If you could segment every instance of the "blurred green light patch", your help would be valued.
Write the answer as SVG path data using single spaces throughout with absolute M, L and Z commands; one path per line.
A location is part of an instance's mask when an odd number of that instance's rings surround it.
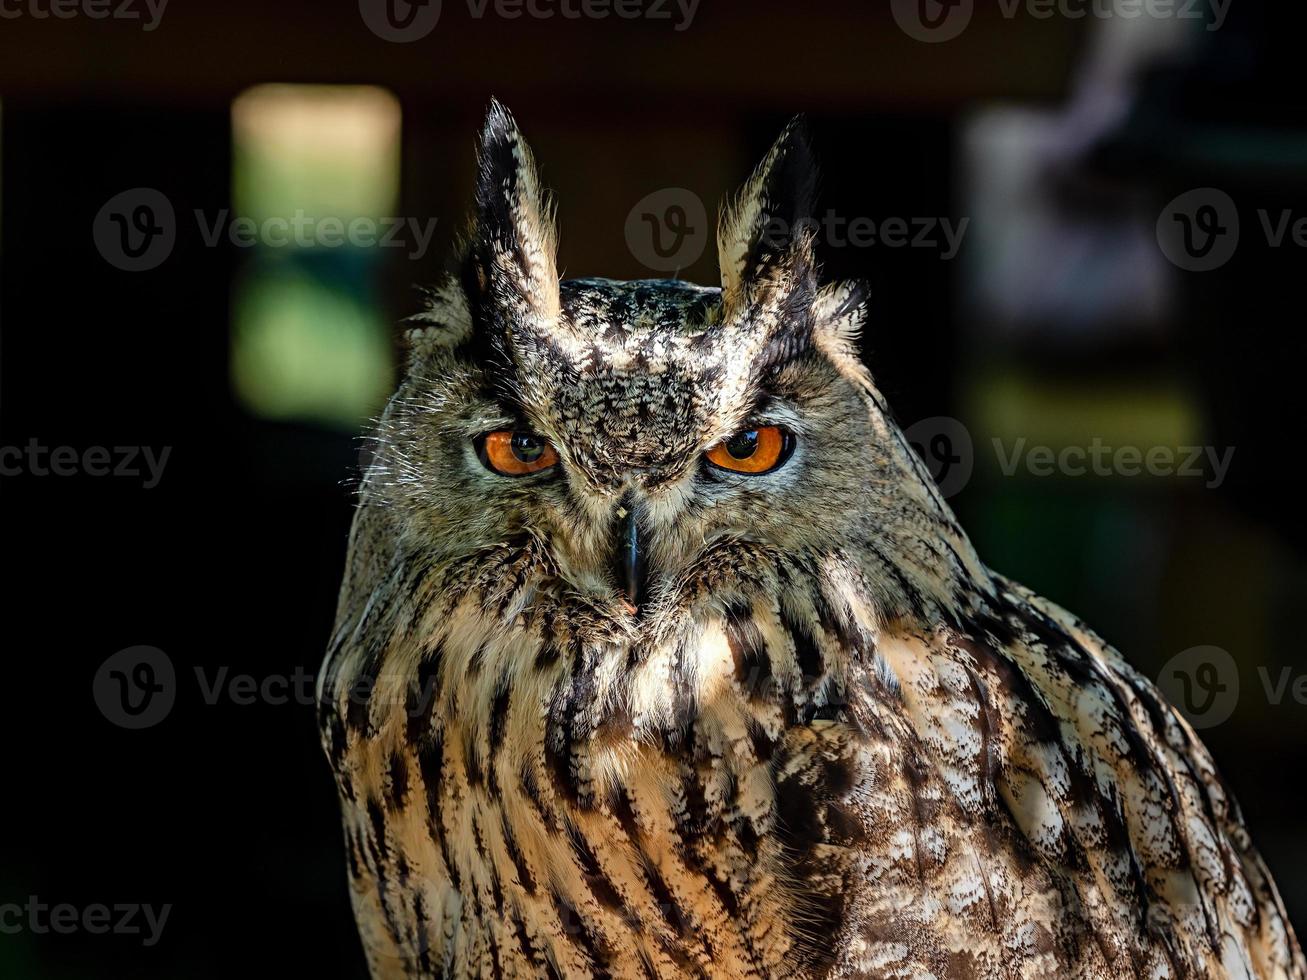
M 259 222 L 278 217 L 290 218 L 299 210 L 315 219 L 334 217 L 349 221 L 357 217 L 379 218 L 391 214 L 399 197 L 401 111 L 397 99 L 384 89 L 366 86 L 260 85 L 241 94 L 233 104 L 233 200 L 238 213 Z
M 233 301 L 231 375 L 236 396 L 254 415 L 281 421 L 306 421 L 353 431 L 378 412 L 394 383 L 394 357 L 387 319 L 376 299 L 382 255 L 374 242 L 325 237 L 325 219 L 338 229 L 359 218 L 374 221 L 393 216 L 398 202 L 401 120 L 400 104 L 390 92 L 370 86 L 260 85 L 241 94 L 232 105 L 233 155 L 233 219 L 246 219 L 270 231 L 246 250 Z M 286 241 L 286 226 L 308 228 Z M 270 221 L 281 229 L 274 238 Z
M 280 420 L 309 419 L 353 429 L 378 411 L 395 382 L 392 350 L 384 320 L 374 306 L 352 292 L 297 270 L 276 268 L 252 270 L 237 286 L 232 366 L 234 384 L 241 400 L 261 415 Z
M 1192 392 L 1179 378 L 1149 377 L 1122 380 L 1118 375 L 1099 377 L 1041 377 L 1026 371 L 1008 368 L 992 371 L 978 380 L 971 389 L 969 411 L 979 438 L 975 453 L 991 476 L 1000 470 L 999 454 L 992 450 L 997 439 L 1009 455 L 1019 442 L 1026 447 L 1050 447 L 1056 454 L 1069 447 L 1089 447 L 1096 441 L 1115 450 L 1132 446 L 1144 452 L 1155 446 L 1175 450 L 1205 443 L 1203 415 Z

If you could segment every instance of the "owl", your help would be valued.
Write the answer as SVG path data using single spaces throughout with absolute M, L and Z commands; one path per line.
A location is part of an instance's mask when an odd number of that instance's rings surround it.
M 559 280 L 554 220 L 527 146 L 508 111 L 494 103 L 481 139 L 473 226 L 453 271 L 410 324 L 406 374 L 377 424 L 375 456 L 362 482 L 333 637 L 318 684 L 322 736 L 342 801 L 351 898 L 373 978 L 1252 978 L 1305 980 L 1304 960 L 1275 887 L 1208 752 L 1159 692 L 1081 621 L 982 564 L 856 354 L 868 302 L 859 284 L 821 285 L 814 259 L 811 156 L 801 123 L 790 124 L 719 222 L 720 286 L 674 281 Z

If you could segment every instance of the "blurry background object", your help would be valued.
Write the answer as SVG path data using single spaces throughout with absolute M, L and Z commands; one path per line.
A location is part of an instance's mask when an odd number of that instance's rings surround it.
M 232 340 L 232 380 L 241 400 L 251 411 L 273 418 L 303 418 L 338 423 L 352 432 L 379 410 L 394 384 L 390 329 L 378 305 L 380 249 L 374 246 L 398 213 L 401 126 L 398 100 L 379 88 L 269 85 L 243 92 L 233 104 L 233 212 L 264 230 L 237 282 Z
M 364 976 L 343 874 L 338 812 L 308 693 L 329 632 L 366 419 L 379 409 L 396 376 L 398 320 L 418 307 L 412 285 L 437 279 L 468 213 L 475 134 L 491 94 L 513 108 L 563 206 L 560 264 L 566 275 L 715 277 L 714 213 L 793 112 L 808 113 L 822 169 L 819 251 L 829 277 L 868 279 L 874 304 L 865 357 L 905 427 L 911 427 L 988 563 L 1077 612 L 1155 678 L 1193 647 L 1220 647 L 1236 665 L 1239 695 L 1230 718 L 1203 731 L 1279 878 L 1300 931 L 1307 927 L 1307 840 L 1296 773 L 1307 763 L 1307 706 L 1296 700 L 1307 534 L 1299 499 L 1307 421 L 1298 401 L 1305 342 L 1296 326 L 1306 254 L 1291 230 L 1307 213 L 1307 102 L 1297 73 L 1307 13 L 1259 0 L 1176 6 L 1205 16 L 1043 16 L 1031 4 L 952 4 L 938 26 L 911 21 L 916 4 L 662 4 L 667 18 L 502 17 L 501 5 L 419 4 L 402 40 L 372 2 L 132 6 L 139 18 L 34 17 L 26 3 L 0 29 L 0 447 L 171 447 L 160 480 L 42 475 L 26 464 L 0 478 L 5 608 L 24 634 L 6 647 L 11 789 L 0 825 L 0 902 L 171 904 L 160 942 L 85 932 L 0 934 L 0 977 Z M 112 653 L 143 644 L 163 650 L 176 671 L 175 705 L 157 726 L 128 731 L 98 709 L 92 679 Z M 1107 473 L 1041 462 L 1046 453 L 1069 462 L 1099 451 Z M 1177 472 L 1198 448 L 1195 475 Z
M 1205 22 L 1175 18 L 1144 17 L 1135 19 L 1108 18 L 1091 23 L 1066 102 L 1056 107 L 986 106 L 964 124 L 962 178 L 966 183 L 967 205 L 977 227 L 976 247 L 969 252 L 968 307 L 999 338 L 1015 335 L 1051 345 L 1102 344 L 1105 334 L 1158 329 L 1174 308 L 1173 282 L 1165 256 L 1157 249 L 1156 218 L 1147 184 L 1126 174 L 1115 181 L 1093 171 L 1090 157 L 1099 142 L 1121 128 L 1138 95 L 1143 73 L 1151 66 L 1179 59 L 1203 36 Z

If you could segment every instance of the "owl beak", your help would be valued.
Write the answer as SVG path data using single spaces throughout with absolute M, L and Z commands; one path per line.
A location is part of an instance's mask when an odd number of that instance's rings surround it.
M 647 582 L 646 540 L 642 537 L 635 509 L 628 499 L 617 508 L 618 536 L 613 563 L 613 577 L 619 588 L 624 594 L 626 603 L 633 614 L 639 614 L 646 598 Z

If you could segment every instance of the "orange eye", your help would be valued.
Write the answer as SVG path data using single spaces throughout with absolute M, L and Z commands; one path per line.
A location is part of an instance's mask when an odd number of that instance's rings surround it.
M 482 463 L 496 473 L 507 476 L 522 476 L 537 473 L 554 466 L 559 460 L 558 454 L 546 439 L 531 432 L 503 430 L 489 433 L 482 437 L 478 450 Z
M 729 471 L 753 475 L 767 473 L 777 468 L 787 459 L 792 448 L 793 438 L 776 425 L 740 432 L 708 450 L 706 456 L 711 465 Z

